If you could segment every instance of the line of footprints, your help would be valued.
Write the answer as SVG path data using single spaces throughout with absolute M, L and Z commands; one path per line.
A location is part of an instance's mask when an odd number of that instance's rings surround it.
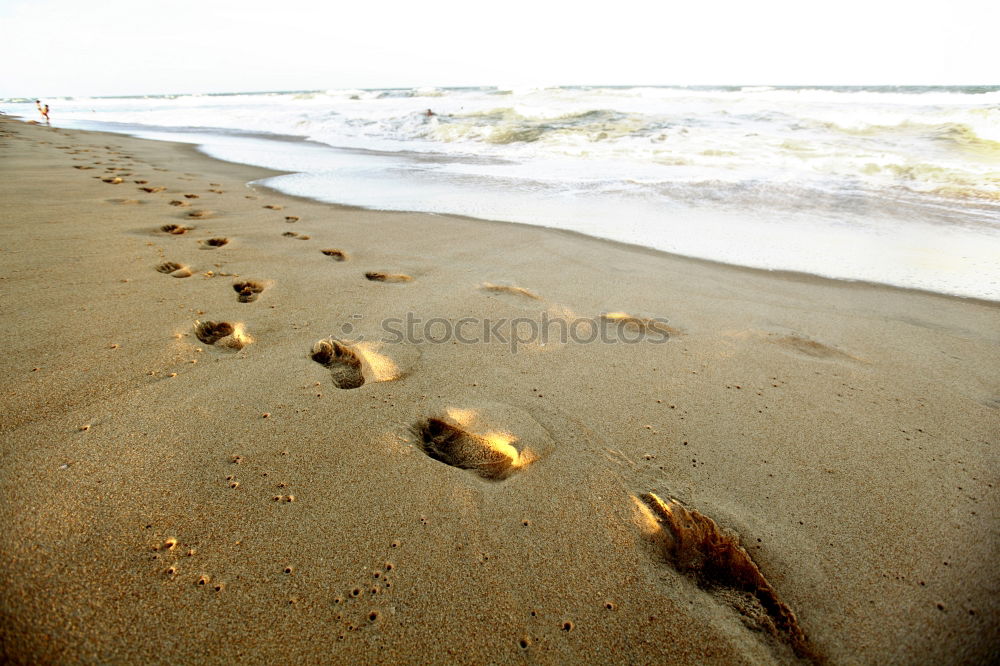
M 441 462 L 477 473 L 481 478 L 493 481 L 502 480 L 524 465 L 515 447 L 478 435 L 443 417 L 431 417 L 413 426 L 417 446 L 430 457 Z M 372 350 L 328 338 L 316 342 L 310 353 L 311 359 L 329 370 L 334 386 L 340 389 L 356 389 L 371 381 L 381 381 L 398 378 L 398 374 L 381 375 L 371 367 L 393 365 L 387 358 L 375 364 L 378 354 Z M 240 324 L 223 321 L 197 321 L 193 333 L 203 343 L 224 350 L 241 350 L 253 341 Z M 262 280 L 240 279 L 231 285 L 240 303 L 255 303 L 270 283 Z M 363 275 L 369 282 L 401 284 L 414 280 L 409 274 L 368 270 Z M 165 261 L 154 268 L 158 271 L 175 278 L 188 278 L 196 273 L 191 266 L 172 261 Z M 530 300 L 541 300 L 527 289 L 487 284 L 483 290 L 492 293 L 504 292 Z M 160 232 L 173 236 L 182 236 L 197 228 L 189 224 L 170 223 L 160 227 Z M 338 248 L 323 248 L 319 253 L 337 262 L 349 262 L 348 252 Z M 230 242 L 226 237 L 216 237 L 200 241 L 205 249 L 221 248 Z M 195 210 L 186 214 L 190 219 L 207 219 L 215 216 L 211 210 Z M 305 240 L 310 237 L 294 232 L 284 232 L 284 236 Z M 173 206 L 190 206 L 186 201 L 175 199 L 168 202 Z M 285 215 L 285 222 L 294 223 L 300 220 L 299 216 Z M 283 207 L 276 204 L 265 204 L 266 209 L 280 211 Z M 165 188 L 140 187 L 144 191 L 164 192 Z M 186 199 L 197 199 L 201 195 L 191 193 L 183 195 Z M 120 182 L 120 177 L 104 178 L 105 182 Z M 209 271 L 203 275 L 214 277 L 216 273 Z
M 678 570 L 745 617 L 753 617 L 753 628 L 786 645 L 798 656 L 812 661 L 818 658 L 792 611 L 763 576 L 735 534 L 718 526 L 712 519 L 672 498 L 664 500 L 652 492 L 632 497 L 653 529 L 647 536 L 662 546 L 666 559 Z M 426 418 L 411 428 L 417 446 L 432 459 L 472 472 L 485 481 L 500 482 L 535 459 L 512 444 L 512 438 L 473 432 L 451 414 Z M 375 601 L 391 592 L 396 567 L 390 560 L 367 568 L 365 576 L 331 599 L 335 619 L 343 625 L 336 638 L 343 641 L 349 633 L 380 622 L 384 612 Z M 387 379 L 371 368 L 373 351 L 330 338 L 317 341 L 310 352 L 311 360 L 329 369 L 334 386 L 340 389 L 357 389 L 367 382 Z M 153 558 L 169 580 L 188 580 L 193 586 L 222 593 L 227 582 L 197 568 L 197 549 L 170 536 L 153 545 Z M 104 146 L 108 160 L 92 160 L 99 148 L 57 146 L 86 164 L 74 165 L 78 170 L 90 170 L 106 164 L 99 179 L 110 185 L 123 185 L 137 167 L 135 158 L 116 151 L 113 146 Z M 196 321 L 194 332 L 199 341 L 220 349 L 240 350 L 252 341 L 239 324 L 228 322 Z M 267 281 L 241 279 L 231 285 L 240 303 L 254 303 L 268 287 Z M 213 219 L 213 210 L 198 208 L 185 213 L 186 223 L 162 225 L 161 233 L 181 237 L 196 228 L 186 221 Z M 481 288 L 486 292 L 529 302 L 542 300 L 526 288 L 485 283 Z M 657 322 L 619 313 L 601 316 L 640 330 L 662 325 Z M 155 270 L 175 278 L 190 278 L 195 272 L 190 266 L 165 260 Z M 408 274 L 385 272 L 365 272 L 364 277 L 371 282 L 406 283 L 414 279 Z M 292 505 L 298 500 L 286 483 L 278 483 L 271 500 L 278 504 Z M 140 191 L 150 194 L 166 193 L 168 188 L 150 185 L 144 178 L 131 178 Z M 325 248 L 319 252 L 337 262 L 349 262 L 350 256 L 340 248 Z M 213 237 L 199 241 L 203 249 L 214 250 L 230 244 L 226 237 Z M 189 193 L 168 202 L 172 207 L 187 208 L 202 195 Z M 225 478 L 232 490 L 241 487 L 235 472 Z M 534 641 L 527 635 L 517 640 L 520 649 L 528 649 Z M 280 571 L 292 581 L 297 571 L 290 563 Z M 282 234 L 290 239 L 310 240 L 310 236 L 289 231 Z M 308 600 L 291 593 L 286 603 L 293 606 Z M 574 623 L 565 619 L 560 626 L 561 631 L 573 631 Z M 220 184 L 210 183 L 209 193 L 223 195 Z M 246 462 L 242 456 L 234 454 L 229 463 L 239 466 Z M 115 204 L 140 204 L 134 199 L 114 199 Z M 298 223 L 298 216 L 285 215 L 285 223 Z M 284 207 L 269 203 L 263 207 L 278 212 Z M 618 607 L 608 600 L 603 607 L 612 611 Z M 184 174 L 183 179 L 194 180 L 198 174 Z M 388 546 L 394 550 L 402 545 L 396 540 Z M 264 478 L 269 472 L 256 470 Z

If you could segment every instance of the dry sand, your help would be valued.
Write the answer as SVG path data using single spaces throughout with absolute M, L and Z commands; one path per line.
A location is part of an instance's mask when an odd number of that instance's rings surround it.
M 885 287 L 728 267 L 540 228 L 429 215 L 362 211 L 290 198 L 247 183 L 268 172 L 211 160 L 188 146 L 34 126 L 0 118 L 0 286 L 3 340 L 0 658 L 11 662 L 538 663 L 766 663 L 800 658 L 837 663 L 967 663 L 997 661 L 1000 614 L 996 448 L 1000 422 L 1000 309 L 998 305 Z M 523 343 L 383 342 L 382 319 L 592 318 L 649 336 L 641 344 Z

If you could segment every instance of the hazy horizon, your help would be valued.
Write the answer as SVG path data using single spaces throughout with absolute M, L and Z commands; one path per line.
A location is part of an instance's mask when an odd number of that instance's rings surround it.
M 95 7 L 65 0 L 10 0 L 0 5 L 0 35 L 17 62 L 0 83 L 0 97 L 120 96 L 233 92 L 441 87 L 658 86 L 724 85 L 815 86 L 923 85 L 927 86 L 988 85 L 995 77 L 992 26 L 1000 22 L 1000 9 L 963 0 L 917 7 L 898 1 L 877 3 L 848 0 L 820 16 L 790 0 L 766 0 L 753 6 L 732 2 L 709 2 L 696 7 L 631 3 L 598 15 L 567 1 L 542 4 L 517 0 L 473 14 L 458 0 L 441 0 L 433 4 L 383 3 L 377 7 L 337 6 L 308 2 L 286 8 L 263 2 L 221 1 L 210 5 L 184 0 L 162 7 L 138 9 L 134 3 L 112 0 Z

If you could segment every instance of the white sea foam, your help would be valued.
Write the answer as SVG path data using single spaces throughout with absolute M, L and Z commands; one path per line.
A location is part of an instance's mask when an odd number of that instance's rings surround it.
M 859 89 L 747 87 L 725 88 L 614 88 L 347 90 L 290 93 L 50 100 L 56 124 L 96 127 L 201 143 L 214 156 L 295 172 L 267 184 L 300 195 L 364 207 L 452 213 L 558 227 L 694 256 L 766 268 L 796 270 L 1000 300 L 1000 89 L 913 88 Z M 265 141 L 234 135 L 233 130 L 308 138 L 316 143 Z M 34 101 L 4 106 L 31 117 Z

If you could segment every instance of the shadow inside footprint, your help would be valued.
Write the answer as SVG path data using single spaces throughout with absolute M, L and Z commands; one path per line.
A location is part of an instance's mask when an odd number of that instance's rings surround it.
M 234 324 L 226 322 L 207 321 L 203 322 L 197 321 L 195 325 L 195 335 L 202 342 L 209 345 L 217 345 L 234 350 L 239 350 L 254 341 L 243 329 L 242 324 Z
M 380 272 L 366 272 L 364 277 L 370 281 L 396 283 L 412 281 L 413 277 L 405 274 L 396 274 Z
M 192 271 L 187 266 L 173 262 L 164 262 L 156 267 L 156 271 L 178 278 L 185 278 L 192 275 Z
M 227 336 L 232 335 L 235 329 L 233 325 L 227 322 L 222 322 L 206 321 L 206 322 L 197 322 L 195 331 L 196 335 L 200 341 L 210 345 Z
M 220 238 L 211 238 L 202 242 L 207 246 L 213 248 L 221 247 L 227 244 L 230 241 L 226 238 Z
M 734 590 L 752 595 L 767 614 L 767 618 L 757 617 L 758 627 L 782 638 L 798 656 L 809 659 L 816 656 L 792 610 L 780 600 L 747 551 L 740 545 L 738 537 L 722 530 L 715 521 L 694 509 L 689 509 L 675 499 L 664 501 L 653 492 L 642 494 L 641 499 L 652 512 L 660 526 L 659 537 L 663 541 L 668 558 L 679 572 L 693 577 L 704 587 L 711 589 Z M 749 620 L 758 614 L 745 607 L 746 599 L 742 594 L 728 598 L 737 603 L 737 610 Z
M 236 292 L 238 296 L 238 302 L 247 303 L 255 301 L 260 293 L 264 292 L 265 285 L 259 282 L 253 280 L 234 283 L 233 288 Z
M 346 261 L 348 257 L 344 251 L 337 249 L 321 249 L 322 254 L 330 257 L 337 261 Z
M 314 346 L 311 355 L 312 360 L 331 370 L 335 386 L 342 389 L 352 389 L 360 387 L 366 382 L 362 370 L 362 360 L 350 347 L 334 339 L 319 340 Z
M 495 440 L 472 433 L 437 417 L 430 417 L 416 424 L 413 430 L 417 437 L 417 445 L 430 457 L 438 461 L 458 468 L 472 471 L 482 478 L 493 481 L 504 480 L 520 467 L 520 454 L 509 442 L 499 439 Z
M 186 233 L 194 228 L 186 226 L 174 224 L 167 224 L 160 228 L 161 231 L 175 235 L 180 235 Z

